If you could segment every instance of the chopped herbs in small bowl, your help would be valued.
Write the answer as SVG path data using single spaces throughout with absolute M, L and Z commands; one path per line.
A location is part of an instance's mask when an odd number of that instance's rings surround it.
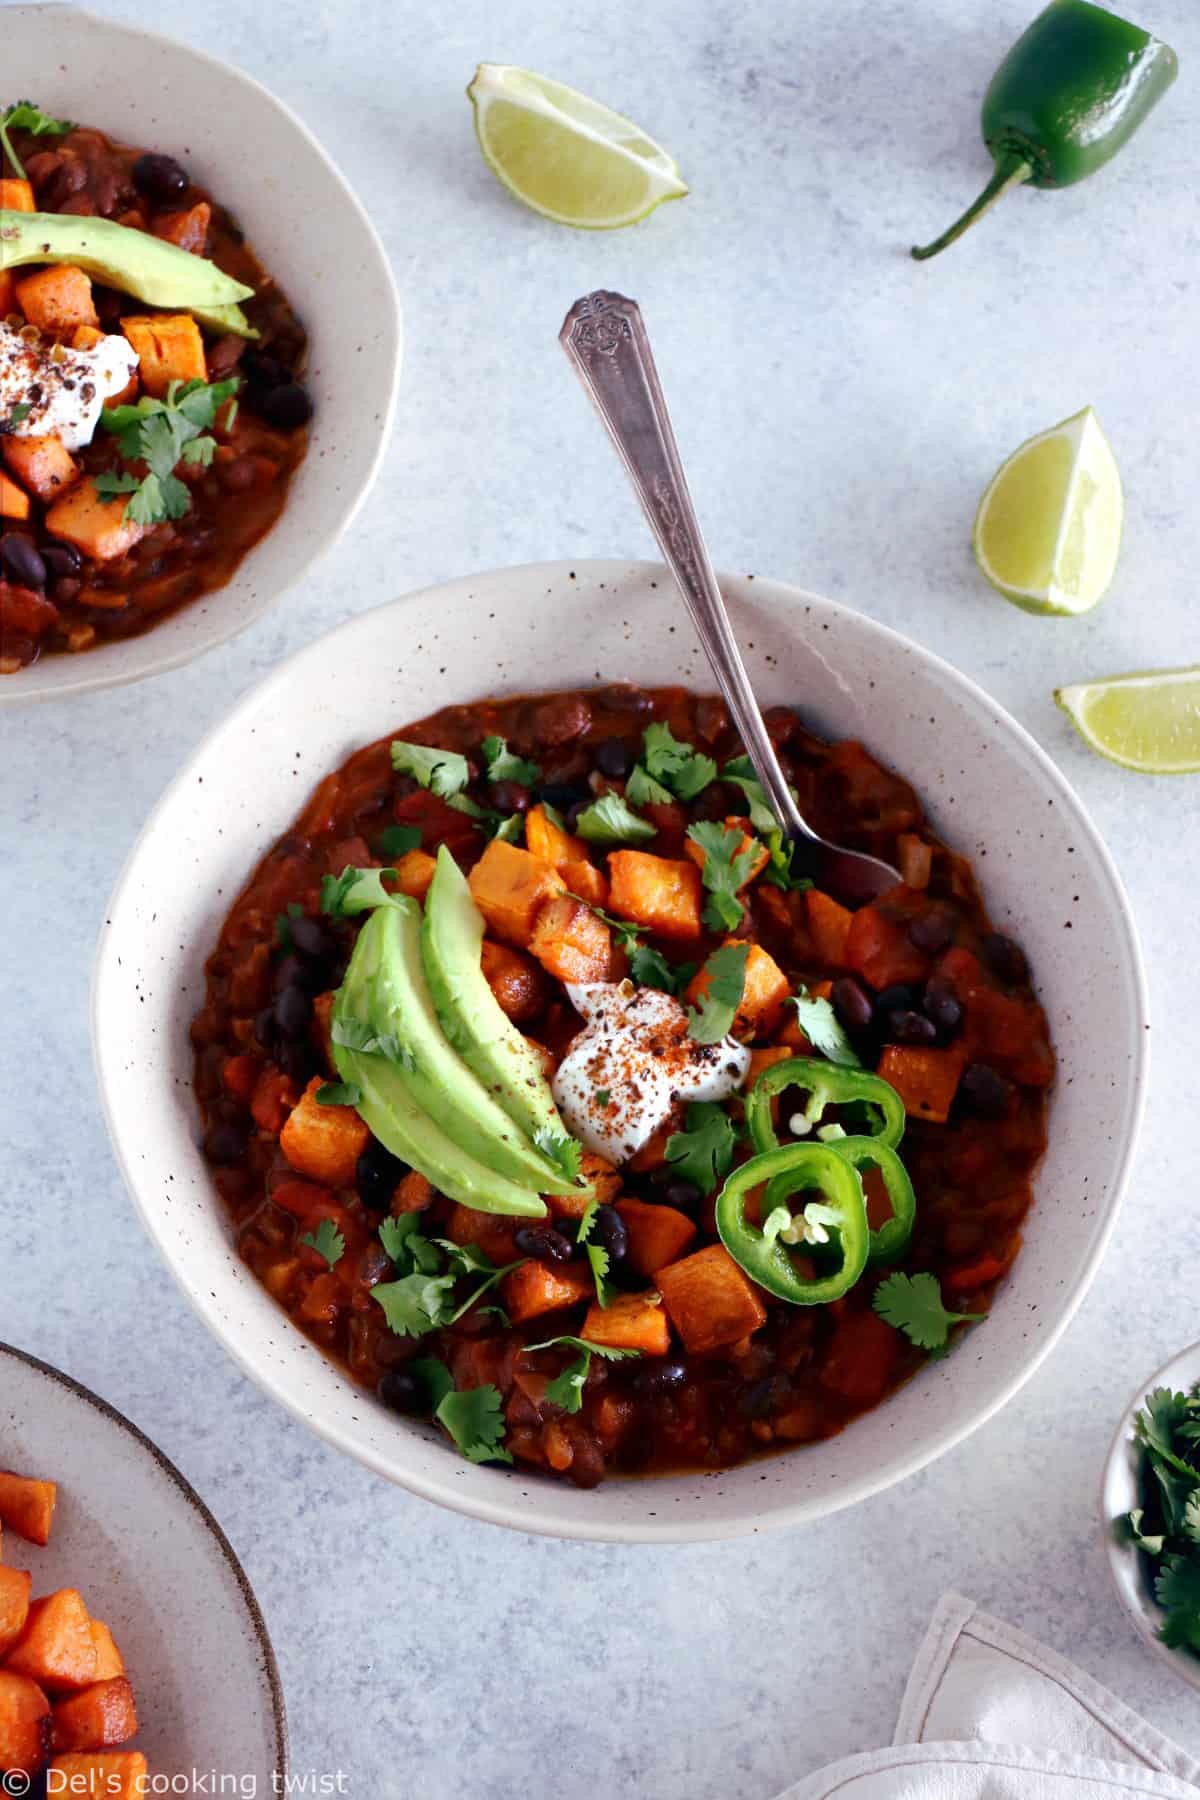
M 1107 1463 L 1102 1498 L 1110 1565 L 1120 1598 L 1139 1633 L 1168 1660 L 1181 1678 L 1200 1689 L 1200 1347 L 1199 1343 L 1183 1351 L 1144 1385 L 1120 1422 Z

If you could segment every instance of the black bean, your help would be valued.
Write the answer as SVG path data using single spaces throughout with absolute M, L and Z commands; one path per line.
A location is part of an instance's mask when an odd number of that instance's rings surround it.
M 315 1071 L 315 1060 L 312 1047 L 306 1038 L 282 1043 L 274 1053 L 278 1066 L 297 1086 L 304 1088 Z
M 922 999 L 922 1009 L 944 1036 L 950 1036 L 957 1032 L 961 1025 L 963 1017 L 963 1007 L 952 980 L 947 976 L 934 975 L 926 985 Z
M 317 920 L 302 915 L 291 919 L 289 925 L 292 943 L 296 950 L 307 956 L 320 957 L 328 955 L 333 948 L 332 940 L 324 928 Z
M 922 1013 L 911 1010 L 895 1010 L 886 1015 L 886 1035 L 891 1042 L 904 1045 L 931 1045 L 936 1043 L 938 1035 L 937 1028 L 933 1021 Z
M 526 812 L 531 804 L 531 794 L 529 788 L 512 780 L 502 779 L 491 784 L 489 791 L 490 804 L 497 810 L 506 815 Z
M 602 1204 L 596 1210 L 588 1242 L 596 1244 L 608 1252 L 611 1262 L 615 1264 L 624 1260 L 628 1251 L 628 1231 L 624 1220 L 612 1205 Z
M 45 561 L 31 538 L 15 532 L 9 532 L 0 537 L 0 571 L 12 582 L 31 589 L 44 589 L 47 578 L 47 569 Z
M 292 382 L 291 371 L 284 362 L 266 352 L 246 350 L 242 356 L 240 368 L 250 385 L 252 392 L 264 393 Z
M 307 1031 L 312 1014 L 312 999 L 300 986 L 292 985 L 283 989 L 275 1002 L 275 1017 L 280 1033 L 287 1039 L 298 1039 Z
M 231 1165 L 237 1163 L 245 1152 L 249 1134 L 246 1125 L 221 1121 L 210 1126 L 204 1135 L 203 1150 L 206 1159 L 215 1165 Z
M 55 602 L 62 604 L 68 604 L 76 599 L 82 590 L 82 582 L 76 577 L 61 577 L 54 582 L 52 590 L 52 596 Z
M 302 958 L 295 954 L 286 954 L 275 966 L 272 973 L 273 990 L 277 995 L 290 985 L 306 986 L 305 971 L 308 966 Z
M 964 1073 L 958 1091 L 960 1100 L 967 1110 L 979 1117 L 998 1120 L 1007 1114 L 1013 1093 L 1012 1083 L 988 1065 L 977 1063 L 969 1066 Z
M 581 814 L 593 803 L 593 797 L 590 793 L 585 797 L 576 801 L 568 808 L 565 822 L 568 830 L 572 833 L 576 831 Z
M 257 409 L 266 421 L 280 430 L 288 431 L 305 425 L 313 414 L 313 404 L 305 389 L 296 381 L 289 381 L 283 385 L 271 389 L 257 401 Z
M 255 1038 L 259 1045 L 266 1049 L 270 1050 L 277 1040 L 278 1030 L 274 1007 L 270 1006 L 263 1009 L 256 1015 L 254 1031 Z
M 870 1026 L 874 1011 L 872 1000 L 860 983 L 852 977 L 846 976 L 835 980 L 832 986 L 831 997 L 834 1009 L 842 1023 L 849 1031 L 858 1032 L 865 1030 Z
M 689 1213 L 697 1209 L 704 1197 L 698 1185 L 690 1181 L 681 1179 L 669 1183 L 665 1188 L 664 1197 L 667 1204 L 681 1211 Z
M 133 181 L 138 190 L 153 201 L 162 202 L 179 199 L 190 186 L 189 176 L 180 163 L 168 155 L 157 153 L 145 153 L 133 163 L 132 173 Z
M 559 782 L 542 783 L 538 791 L 540 800 L 552 806 L 560 812 L 565 812 L 578 802 L 585 804 L 591 803 L 592 795 L 586 784 Z
M 979 952 L 984 962 L 1000 981 L 1010 986 L 1019 985 L 1028 978 L 1028 964 L 1023 951 L 1013 940 L 999 933 L 990 933 L 983 937 L 979 945 Z
M 917 948 L 929 954 L 936 954 L 947 947 L 953 940 L 957 932 L 957 920 L 950 908 L 934 905 L 914 919 L 908 927 L 908 939 Z
M 81 553 L 74 545 L 58 542 L 41 545 L 40 554 L 48 575 L 51 579 L 79 577 L 82 570 L 82 560 Z
M 689 1373 L 686 1363 L 675 1359 L 655 1359 L 640 1366 L 633 1376 L 630 1384 L 633 1391 L 642 1395 L 654 1395 L 674 1392 L 686 1385 Z
M 906 984 L 892 984 L 877 994 L 875 1002 L 877 1012 L 882 1016 L 892 1012 L 910 1010 L 917 1004 L 917 997 L 914 988 Z
M 365 1207 L 381 1213 L 388 1213 L 393 1194 L 399 1182 L 408 1171 L 408 1166 L 373 1137 L 357 1159 L 355 1183 L 360 1199 Z
M 599 742 L 594 754 L 595 767 L 604 775 L 612 779 L 623 779 L 631 772 L 636 759 L 636 753 L 625 741 L 614 736 Z
M 543 1263 L 563 1263 L 569 1261 L 574 1253 L 575 1247 L 561 1232 L 550 1226 L 519 1226 L 514 1232 L 513 1238 L 514 1246 L 521 1255 Z
M 739 1408 L 749 1419 L 762 1419 L 779 1410 L 790 1395 L 790 1385 L 785 1375 L 773 1374 L 762 1378 L 743 1389 L 739 1396 Z
M 388 1408 L 404 1415 L 427 1414 L 430 1409 L 430 1396 L 424 1383 L 404 1366 L 388 1369 L 381 1378 L 377 1390 L 378 1398 Z

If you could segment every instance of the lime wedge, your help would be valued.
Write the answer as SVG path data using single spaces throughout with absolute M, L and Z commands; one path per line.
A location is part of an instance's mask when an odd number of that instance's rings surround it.
M 1149 774 L 1176 774 L 1200 771 L 1200 664 L 1176 669 L 1139 672 L 1064 687 L 1055 691 L 1055 698 L 1090 748 L 1126 768 Z
M 1004 463 L 982 498 L 975 521 L 972 547 L 984 577 L 1005 597 L 1026 610 L 1045 615 L 1074 615 L 1087 611 L 1099 601 L 1111 582 L 1120 549 L 1124 511 L 1121 481 L 1113 455 L 1091 406 L 1025 443 Z
M 628 119 L 564 85 L 516 66 L 482 63 L 467 91 L 473 106 L 476 133 L 483 156 L 501 183 L 520 201 L 548 219 L 582 228 L 609 229 L 640 221 L 665 200 L 681 198 L 689 192 L 672 157 Z

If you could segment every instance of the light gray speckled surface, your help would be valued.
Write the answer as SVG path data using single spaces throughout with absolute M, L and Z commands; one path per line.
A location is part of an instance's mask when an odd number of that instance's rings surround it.
M 848 0 L 780 9 L 757 0 L 566 10 L 510 0 L 502 18 L 481 1 L 258 6 L 159 0 L 153 23 L 227 54 L 299 109 L 357 185 L 393 253 L 406 311 L 407 365 L 395 447 L 353 538 L 275 615 L 230 649 L 154 684 L 2 718 L 0 935 L 1 1334 L 67 1369 L 124 1409 L 175 1459 L 217 1512 L 257 1587 L 281 1658 L 297 1767 L 343 1768 L 355 1793 L 405 1800 L 653 1792 L 662 1800 L 759 1800 L 825 1759 L 885 1740 L 916 1638 L 939 1592 L 953 1583 L 1073 1656 L 1198 1751 L 1200 1698 L 1172 1685 L 1120 1615 L 1096 1533 L 1093 1502 L 1110 1427 L 1139 1378 L 1196 1335 L 1194 1081 L 1200 1046 L 1194 915 L 1200 781 L 1144 782 L 1087 757 L 1050 704 L 1052 684 L 1079 676 L 1198 657 L 1195 384 L 1199 25 L 1188 0 L 1156 0 L 1142 10 L 1180 50 L 1185 76 L 1133 148 L 1093 184 L 1061 195 L 1014 195 L 970 242 L 923 270 L 901 254 L 911 235 L 938 230 L 982 179 L 977 100 L 993 65 L 1033 8 L 1028 0 Z M 914 633 L 986 684 L 1057 756 L 1109 837 L 1142 922 L 1158 1021 L 1153 1092 L 1139 1168 L 1107 1264 L 1063 1346 L 1014 1404 L 963 1448 L 905 1486 L 807 1534 L 673 1551 L 626 1551 L 521 1539 L 435 1512 L 335 1457 L 249 1388 L 196 1322 L 141 1235 L 112 1166 L 94 1094 L 85 1020 L 90 949 L 107 891 L 142 818 L 180 760 L 237 693 L 321 626 L 380 599 L 464 570 L 560 554 L 642 554 L 646 533 L 554 341 L 568 301 L 601 282 L 642 299 L 717 560 L 801 581 Z M 621 237 L 574 236 L 515 211 L 476 159 L 462 88 L 481 55 L 538 65 L 621 106 L 673 147 L 693 196 Z M 1084 623 L 1038 622 L 992 599 L 966 549 L 973 504 L 995 465 L 1021 438 L 1090 401 L 1097 406 L 1126 478 L 1130 514 L 1120 575 L 1104 606 Z

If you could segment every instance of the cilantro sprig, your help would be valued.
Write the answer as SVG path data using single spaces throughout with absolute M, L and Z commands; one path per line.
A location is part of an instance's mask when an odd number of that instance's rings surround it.
M 700 875 L 708 896 L 703 913 L 704 922 L 713 930 L 733 930 L 744 917 L 745 907 L 738 897 L 739 891 L 751 878 L 761 857 L 761 845 L 752 837 L 746 848 L 742 848 L 744 833 L 737 827 L 713 821 L 705 821 L 690 826 L 686 836 L 705 853 Z
M 1142 1504 L 1117 1522 L 1125 1538 L 1148 1559 L 1155 1596 L 1165 1615 L 1159 1634 L 1165 1644 L 1200 1655 L 1200 1454 L 1200 1387 L 1199 1383 L 1186 1393 L 1159 1387 L 1148 1394 L 1135 1420 L 1135 1436 L 1143 1454 L 1140 1478 Z
M 470 773 L 467 758 L 460 753 L 396 740 L 392 742 L 390 751 L 393 770 L 399 774 L 411 776 L 422 787 L 447 800 L 460 793 L 468 784 Z
M 382 879 L 384 875 L 396 877 L 396 869 L 359 868 L 348 864 L 338 876 L 326 874 L 322 878 L 320 896 L 320 910 L 328 917 L 350 917 L 389 903 L 393 897 L 383 885 Z
M 688 1032 L 694 1041 L 706 1044 L 717 1043 L 729 1033 L 743 996 L 749 949 L 747 944 L 728 944 L 715 951 L 706 961 L 701 972 L 707 979 L 707 987 L 700 999 L 699 1007 L 688 1007 Z
M 608 1278 L 610 1273 L 610 1254 L 603 1246 L 590 1241 L 597 1217 L 599 1202 L 594 1198 L 584 1211 L 577 1231 L 576 1242 L 585 1249 L 593 1279 L 598 1304 L 604 1309 L 611 1303 L 612 1291 Z
M 531 786 L 539 780 L 541 773 L 540 765 L 510 752 L 504 738 L 493 735 L 482 740 L 481 750 L 489 782 L 512 781 L 523 786 Z
M 643 737 L 643 751 L 640 766 L 649 780 L 667 790 L 666 799 L 673 797 L 684 802 L 693 801 L 717 776 L 717 765 L 712 758 L 696 750 L 692 744 L 676 740 L 666 723 L 655 721 L 646 728 Z
M 696 973 L 697 964 L 689 962 L 673 965 L 656 949 L 638 943 L 630 952 L 630 973 L 633 980 L 641 985 L 676 995 L 684 988 Z
M 310 1247 L 323 1257 L 330 1268 L 335 1267 L 345 1253 L 345 1238 L 333 1221 L 326 1217 L 320 1221 L 315 1231 L 304 1234 L 299 1241 L 302 1245 Z
M 372 1295 L 382 1309 L 390 1329 L 398 1335 L 420 1337 L 457 1321 L 507 1274 L 521 1265 L 522 1259 L 506 1265 L 496 1265 L 476 1244 L 461 1246 L 446 1239 L 428 1237 L 422 1232 L 420 1215 L 411 1213 L 385 1219 L 379 1229 L 380 1242 L 396 1268 L 396 1279 L 373 1287 Z M 457 1285 L 464 1278 L 479 1277 L 464 1299 L 457 1296 Z
M 379 853 L 388 858 L 400 858 L 421 844 L 422 833 L 420 825 L 390 824 L 379 833 L 378 846 Z
M 936 1355 L 944 1354 L 948 1348 L 950 1329 L 957 1323 L 979 1323 L 985 1315 L 952 1312 L 944 1306 L 938 1281 L 930 1272 L 911 1275 L 895 1271 L 878 1286 L 873 1299 L 874 1309 L 886 1322 L 904 1333 L 915 1346 Z
M 655 825 L 639 816 L 620 795 L 610 792 L 599 797 L 580 813 L 575 825 L 575 833 L 586 841 L 603 844 L 624 844 L 650 841 L 657 833 Z
M 123 517 L 130 523 L 148 526 L 185 516 L 192 504 L 189 486 L 173 472 L 180 463 L 209 467 L 218 445 L 210 434 L 220 408 L 236 394 L 241 380 L 235 376 L 217 383 L 171 381 L 165 399 L 143 396 L 134 404 L 104 409 L 101 423 L 116 438 L 123 461 L 146 464 L 147 473 L 103 471 L 96 478 L 96 489 L 103 499 L 129 494 Z
M 579 1353 L 547 1386 L 546 1399 L 573 1415 L 580 1410 L 583 1393 L 593 1357 L 598 1356 L 606 1360 L 624 1360 L 642 1354 L 636 1349 L 596 1344 L 572 1335 L 565 1335 L 524 1347 L 524 1354 L 559 1347 L 576 1349 Z
M 4 175 L 3 158 L 7 158 L 18 179 L 26 179 L 25 169 L 12 147 L 9 131 L 22 128 L 36 136 L 50 135 L 61 136 L 73 129 L 73 122 L 53 118 L 29 100 L 20 100 L 0 112 L 0 176 Z
M 706 1198 L 721 1184 L 731 1168 L 737 1137 L 735 1127 L 721 1104 L 709 1101 L 691 1102 L 685 1111 L 685 1130 L 672 1135 L 667 1142 L 665 1156 L 679 1178 L 692 1182 Z
M 814 1049 L 834 1063 L 849 1067 L 861 1067 L 861 1061 L 828 999 L 812 997 L 802 985 L 797 994 L 789 997 L 789 1002 L 795 1007 L 797 1022 Z

